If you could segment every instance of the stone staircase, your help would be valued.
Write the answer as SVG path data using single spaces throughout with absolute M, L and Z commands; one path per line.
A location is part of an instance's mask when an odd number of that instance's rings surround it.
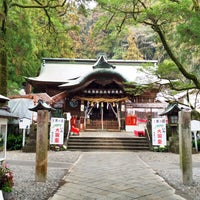
M 67 145 L 68 150 L 84 151 L 103 150 L 118 150 L 120 151 L 125 150 L 131 151 L 150 150 L 148 141 L 146 137 L 88 137 L 74 136 L 70 136 L 68 140 Z

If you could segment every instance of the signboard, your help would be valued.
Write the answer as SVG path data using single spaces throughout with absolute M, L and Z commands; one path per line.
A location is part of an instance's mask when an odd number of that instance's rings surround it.
M 152 118 L 152 144 L 155 145 L 164 145 L 164 147 L 167 143 L 166 138 L 166 123 L 165 118 Z
M 66 114 L 66 117 L 69 122 L 71 119 L 71 115 L 68 111 Z
M 19 121 L 19 128 L 22 129 L 30 129 L 31 120 L 27 118 L 21 118 Z
M 191 131 L 200 131 L 200 121 L 196 120 L 192 120 L 191 123 Z
M 19 128 L 22 129 L 23 129 L 23 137 L 22 144 L 23 148 L 25 144 L 25 134 L 26 136 L 25 132 L 26 134 L 26 129 L 30 129 L 31 120 L 27 118 L 21 118 L 19 121 Z
M 197 153 L 198 151 L 197 136 L 197 132 L 200 131 L 200 121 L 196 120 L 192 120 L 191 123 L 191 133 L 192 131 L 194 135 L 195 147 Z
M 64 140 L 64 123 L 65 119 L 63 118 L 51 118 L 50 136 L 50 144 L 63 144 Z

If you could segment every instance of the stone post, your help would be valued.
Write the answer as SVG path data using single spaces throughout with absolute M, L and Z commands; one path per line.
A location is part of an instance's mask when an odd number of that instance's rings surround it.
M 179 112 L 179 142 L 180 160 L 180 165 L 182 172 L 182 176 L 183 184 L 190 185 L 192 182 L 192 151 L 191 132 L 191 124 L 190 126 L 191 120 L 191 113 L 183 110 Z
M 49 112 L 46 110 L 38 110 L 37 115 L 37 129 L 36 148 L 36 166 L 35 181 L 40 182 L 46 182 L 47 172 L 48 152 L 48 126 Z
M 37 111 L 37 127 L 36 146 L 36 156 L 35 181 L 40 182 L 46 182 L 47 174 L 47 168 L 48 148 L 48 123 L 49 117 L 48 112 L 53 109 L 52 108 L 44 102 L 41 100 L 39 100 L 37 105 L 35 107 L 31 108 L 28 109 L 32 111 Z

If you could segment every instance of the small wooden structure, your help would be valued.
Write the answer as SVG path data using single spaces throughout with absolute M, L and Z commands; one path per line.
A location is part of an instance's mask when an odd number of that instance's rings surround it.
M 178 113 L 181 109 L 179 108 L 177 103 L 172 103 L 168 104 L 168 105 L 165 111 L 160 114 L 160 116 L 166 115 L 168 119 L 168 122 L 170 126 L 177 126 L 178 122 Z
M 162 116 L 166 115 L 168 119 L 169 128 L 170 130 L 170 134 L 168 134 L 169 138 L 169 149 L 171 152 L 178 153 L 179 151 L 179 142 L 178 125 L 178 119 L 179 111 L 181 111 L 177 103 L 169 103 L 165 111 L 160 114 L 160 116 Z

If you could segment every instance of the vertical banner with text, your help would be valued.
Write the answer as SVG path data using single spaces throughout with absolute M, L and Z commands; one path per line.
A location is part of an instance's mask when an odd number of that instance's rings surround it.
M 64 120 L 66 119 L 62 118 L 51 118 L 50 136 L 50 144 L 63 144 L 64 138 Z
M 164 118 L 152 118 L 152 144 L 155 145 L 164 145 L 164 147 L 167 143 L 166 138 L 166 122 Z

